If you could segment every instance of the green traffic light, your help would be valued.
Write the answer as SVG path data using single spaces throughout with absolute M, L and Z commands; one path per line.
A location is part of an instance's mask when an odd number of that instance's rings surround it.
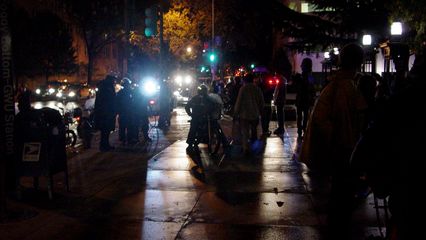
M 150 28 L 145 28 L 144 32 L 146 37 L 150 37 L 154 35 L 153 32 L 154 31 Z
M 216 57 L 215 54 L 211 53 L 213 54 L 210 54 L 209 58 L 211 62 L 214 62 Z
M 253 69 L 255 68 L 255 64 L 251 64 L 250 66 L 252 70 Z

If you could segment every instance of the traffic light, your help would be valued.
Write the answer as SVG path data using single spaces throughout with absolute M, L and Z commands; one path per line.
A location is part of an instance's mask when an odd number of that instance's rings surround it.
M 215 62 L 216 60 L 216 54 L 212 52 L 212 53 L 209 54 L 209 58 L 210 62 Z
M 152 6 L 150 7 L 145 9 L 145 28 L 144 32 L 146 37 L 151 37 L 156 35 L 157 33 L 157 23 L 158 17 L 157 10 L 156 6 Z
M 256 68 L 255 67 L 255 64 L 251 64 L 250 67 L 252 69 Z

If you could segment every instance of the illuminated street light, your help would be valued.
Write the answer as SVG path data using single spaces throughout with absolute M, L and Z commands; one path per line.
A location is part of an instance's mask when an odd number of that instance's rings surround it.
M 372 43 L 372 39 L 371 35 L 367 34 L 365 35 L 363 35 L 362 42 L 363 45 L 366 46 L 370 46 Z
M 192 52 L 192 48 L 191 47 L 187 47 L 186 49 L 187 53 L 191 53 Z
M 402 23 L 400 22 L 393 22 L 391 26 L 391 35 L 402 35 L 402 31 L 403 31 L 402 27 Z

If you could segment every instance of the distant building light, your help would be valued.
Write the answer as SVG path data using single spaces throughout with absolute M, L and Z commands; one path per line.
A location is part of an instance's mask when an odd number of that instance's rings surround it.
M 391 35 L 402 35 L 402 23 L 400 22 L 393 22 L 391 26 Z
M 324 52 L 324 57 L 325 59 L 329 59 L 330 57 L 330 53 L 328 52 Z
M 304 13 L 308 13 L 309 11 L 309 3 L 301 3 L 301 12 Z
M 367 34 L 365 35 L 363 35 L 362 42 L 363 45 L 366 46 L 370 46 L 372 43 L 372 39 L 371 35 Z

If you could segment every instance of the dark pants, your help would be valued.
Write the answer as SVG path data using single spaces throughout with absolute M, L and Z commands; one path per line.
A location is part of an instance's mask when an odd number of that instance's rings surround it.
M 331 174 L 331 186 L 328 210 L 328 221 L 329 233 L 331 237 L 330 239 L 350 239 L 350 231 L 352 223 L 352 215 L 355 205 L 354 190 L 355 176 L 351 170 L 349 162 L 351 154 L 351 150 L 342 150 L 338 150 L 334 162 L 332 159 Z
M 109 142 L 109 135 L 111 131 L 109 130 L 102 129 L 101 132 L 100 145 L 100 149 L 102 150 L 106 150 L 112 147 L 110 145 Z
M 129 142 L 130 141 L 132 137 L 131 126 L 132 124 L 130 116 L 129 116 L 126 114 L 120 114 L 118 119 L 119 127 L 119 140 L 123 143 Z
M 302 131 L 304 133 L 306 129 L 307 124 L 309 116 L 309 107 L 297 107 L 297 121 L 298 135 L 302 135 Z
M 272 112 L 272 108 L 269 104 L 268 106 L 264 106 L 261 117 L 261 122 L 262 132 L 264 133 L 268 133 L 269 131 L 269 126 L 271 118 Z
M 203 134 L 199 132 L 203 129 L 203 125 L 205 125 L 207 124 L 207 120 L 205 119 L 194 119 L 194 117 L 191 121 L 189 130 L 187 140 L 188 145 L 195 146 L 197 146 L 200 140 L 199 138 L 201 134 L 202 136 Z
M 278 104 L 280 105 L 276 105 L 277 117 L 278 127 L 279 129 L 283 129 L 284 131 L 284 123 L 285 119 L 284 110 L 284 105 L 282 104 Z

